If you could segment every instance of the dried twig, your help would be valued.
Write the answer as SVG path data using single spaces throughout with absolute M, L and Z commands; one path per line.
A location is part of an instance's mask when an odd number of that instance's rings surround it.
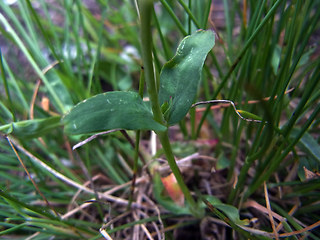
M 276 229 L 274 220 L 272 214 L 271 206 L 270 203 L 267 189 L 266 182 L 264 182 L 264 189 L 266 204 L 268 211 L 268 213 L 270 221 L 275 237 L 276 240 L 280 240 L 279 239 L 278 233 Z
M 89 142 L 93 140 L 99 136 L 102 135 L 107 134 L 121 130 L 122 129 L 114 129 L 112 130 L 104 131 L 93 135 L 86 139 L 78 143 L 72 147 L 72 150 L 74 150 Z
M 19 144 L 18 145 L 17 141 L 12 138 L 10 138 L 12 142 L 16 147 L 30 158 L 33 162 L 37 164 L 45 170 L 49 172 L 59 179 L 68 184 L 85 192 L 92 194 L 94 194 L 93 190 L 78 183 L 65 176 L 59 172 L 55 170 L 36 157 L 23 147 Z M 97 192 L 97 193 L 99 197 L 108 201 L 115 202 L 118 204 L 123 205 L 128 205 L 128 201 L 124 199 L 100 192 Z M 138 208 L 146 208 L 147 206 L 140 205 L 135 202 L 131 204 L 133 205 L 131 206 Z
M 238 116 L 243 120 L 250 122 L 255 122 L 259 123 L 263 122 L 261 120 L 251 119 L 243 117 L 237 109 L 234 102 L 230 100 L 211 100 L 209 101 L 201 101 L 194 104 L 190 107 L 195 107 L 199 105 L 208 104 L 227 104 L 231 105 Z

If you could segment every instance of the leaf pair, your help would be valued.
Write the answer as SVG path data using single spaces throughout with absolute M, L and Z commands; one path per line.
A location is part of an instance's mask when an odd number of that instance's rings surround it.
M 63 119 L 65 126 L 65 132 L 68 134 L 85 134 L 114 129 L 141 130 L 165 131 L 167 127 L 154 120 L 150 106 L 141 99 L 137 93 L 116 91 L 100 94 L 83 101 L 74 107 Z M 161 71 L 160 78 L 159 101 L 165 111 L 164 117 L 169 126 L 177 123 L 184 118 L 189 110 L 196 95 L 201 75 L 201 71 L 208 52 L 213 48 L 215 42 L 214 33 L 211 31 L 200 30 L 192 35 L 188 36 L 182 40 L 173 59 L 166 63 Z

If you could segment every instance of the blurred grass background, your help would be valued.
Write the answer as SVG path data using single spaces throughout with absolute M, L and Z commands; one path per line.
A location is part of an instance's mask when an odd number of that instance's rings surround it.
M 59 122 L 60 117 L 76 103 L 101 92 L 116 90 L 134 90 L 138 88 L 141 64 L 137 10 L 133 1 L 18 1 L 11 5 L 4 1 L 0 2 L 1 79 L 0 84 L 0 129 L 3 134 L 0 140 L 0 233 L 4 238 L 29 239 L 102 239 L 99 230 L 104 224 L 126 212 L 126 207 L 118 207 L 120 199 L 128 200 L 130 183 L 106 196 L 101 193 L 131 181 L 134 150 L 128 139 L 134 139 L 135 133 L 122 134 L 118 132 L 101 137 L 73 152 L 70 147 L 84 138 L 79 136 L 65 137 Z M 227 1 L 160 0 L 155 3 L 154 22 L 154 58 L 157 71 L 172 57 L 180 40 L 198 29 L 215 29 L 217 36 L 216 45 L 207 59 L 197 100 L 228 99 L 234 101 L 238 108 L 261 116 L 266 123 L 261 124 L 245 122 L 238 118 L 231 108 L 207 109 L 192 109 L 187 119 L 171 130 L 176 156 L 180 158 L 198 152 L 215 160 L 195 160 L 193 169 L 186 172 L 186 182 L 197 195 L 213 195 L 223 202 L 237 207 L 242 218 L 259 219 L 252 227 L 269 232 L 273 231 L 268 218 L 253 202 L 266 206 L 264 181 L 268 187 L 271 209 L 287 219 L 283 224 L 285 231 L 299 230 L 320 220 L 319 136 L 320 80 L 319 35 L 320 1 Z M 126 216 L 107 229 L 114 239 L 131 239 L 133 229 L 144 220 L 150 231 L 157 232 L 151 222 L 168 229 L 165 239 L 177 239 L 190 229 L 199 233 L 192 238 L 215 236 L 219 239 L 244 238 L 241 233 L 236 234 L 227 227 L 219 228 L 208 210 L 206 219 L 194 219 L 164 210 L 151 193 L 152 185 L 147 192 L 161 210 L 162 225 L 155 212 L 139 213 L 137 218 Z M 30 174 L 40 190 L 35 189 L 4 134 L 8 134 Z M 148 133 L 144 133 L 140 150 L 149 162 L 152 158 Z M 61 217 L 92 199 L 97 200 L 67 217 Z M 303 237 L 310 239 L 320 239 L 319 230 L 314 229 Z M 43 194 L 52 207 L 47 205 L 39 192 Z M 260 240 L 266 236 L 253 235 Z M 143 173 L 141 164 L 139 177 Z M 161 148 L 156 156 L 161 156 Z M 162 235 L 154 234 L 155 239 Z

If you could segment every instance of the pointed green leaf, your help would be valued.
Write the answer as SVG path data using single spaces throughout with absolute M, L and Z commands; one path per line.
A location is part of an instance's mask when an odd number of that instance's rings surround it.
M 312 156 L 314 160 L 317 160 L 319 164 L 320 162 L 320 147 L 319 143 L 315 140 L 313 136 L 308 133 L 305 133 L 301 138 L 299 141 L 298 145 L 309 155 L 307 156 Z M 293 139 L 298 135 L 299 131 L 299 129 L 293 129 L 293 130 L 290 136 Z
M 85 134 L 114 129 L 139 130 L 149 130 L 162 131 L 166 130 L 166 127 L 155 121 L 150 108 L 145 102 L 144 103 L 138 94 L 134 92 L 125 92 L 115 91 L 96 95 L 74 106 L 69 113 L 64 116 L 63 120 L 65 127 L 64 129 L 67 134 Z
M 235 207 L 234 206 L 222 203 L 221 202 L 219 199 L 213 196 L 207 196 L 206 199 L 216 208 L 221 211 L 234 223 L 238 225 L 248 225 L 249 223 L 250 222 L 246 219 L 242 220 L 240 218 L 239 210 Z
M 248 112 L 244 110 L 238 110 L 237 109 L 238 113 L 240 113 L 243 118 L 250 120 L 262 121 L 262 117 L 261 117 L 250 112 Z
M 58 116 L 54 117 L 50 117 L 43 119 L 26 120 L 12 123 L 0 126 L 0 131 L 8 135 L 8 134 L 12 134 L 20 138 L 31 138 L 43 136 L 45 133 L 58 127 L 61 126 L 60 117 L 61 116 Z
M 282 50 L 280 46 L 278 45 L 276 45 L 274 49 L 274 51 L 272 55 L 271 61 L 271 65 L 274 73 L 275 75 L 277 74 L 280 63 L 281 57 L 281 50 Z
M 170 125 L 176 124 L 182 119 L 183 119 L 189 110 L 196 95 L 201 75 L 201 71 L 208 52 L 211 50 L 215 43 L 215 35 L 213 31 L 209 30 L 208 31 L 200 30 L 195 33 L 183 39 L 178 47 L 176 54 L 171 60 L 164 65 L 160 75 L 160 81 L 159 100 L 161 105 L 167 102 L 169 102 L 172 97 L 172 104 L 167 115 L 166 119 Z

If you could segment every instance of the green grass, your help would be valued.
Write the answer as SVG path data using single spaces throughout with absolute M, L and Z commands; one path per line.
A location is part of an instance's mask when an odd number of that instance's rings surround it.
M 320 179 L 318 174 L 320 163 L 319 143 L 320 81 L 319 35 L 320 1 L 247 1 L 246 16 L 243 10 L 244 1 L 221 1 L 224 27 L 216 21 L 217 12 L 210 12 L 210 1 L 175 1 L 161 0 L 156 2 L 152 22 L 153 52 L 155 68 L 158 75 L 164 63 L 171 59 L 181 39 L 201 28 L 214 28 L 217 34 L 216 45 L 208 56 L 202 74 L 200 89 L 195 102 L 219 99 L 233 100 L 238 108 L 261 117 L 262 123 L 242 121 L 231 108 L 222 106 L 217 110 L 199 108 L 193 108 L 185 120 L 169 131 L 173 152 L 179 159 L 197 151 L 210 159 L 195 159 L 191 168 L 184 172 L 186 184 L 198 201 L 204 198 L 214 205 L 217 197 L 223 204 L 236 207 L 239 219 L 258 219 L 256 224 L 244 229 L 230 214 L 231 210 L 206 208 L 205 218 L 196 219 L 169 200 L 159 197 L 163 188 L 160 183 L 153 185 L 145 169 L 156 160 L 150 150 L 150 132 L 141 132 L 139 161 L 135 167 L 137 152 L 128 140 L 137 140 L 135 131 L 127 131 L 127 135 L 117 132 L 101 136 L 72 152 L 71 147 L 88 136 L 65 136 L 59 119 L 78 102 L 102 92 L 116 90 L 138 90 L 142 64 L 138 16 L 134 1 L 95 1 L 99 11 L 89 8 L 81 1 L 58 1 L 54 4 L 27 0 L 10 7 L 0 0 L 1 79 L 0 84 L 0 235 L 7 238 L 24 239 L 34 234 L 33 239 L 47 239 L 53 235 L 58 239 L 102 239 L 99 229 L 112 220 L 116 221 L 106 229 L 113 239 L 123 239 L 131 234 L 146 236 L 139 226 L 143 223 L 156 240 L 161 234 L 156 229 L 169 228 L 165 239 L 173 239 L 173 231 L 195 227 L 200 234 L 202 225 L 212 230 L 213 224 L 219 227 L 218 236 L 225 239 L 267 238 L 254 232 L 253 228 L 270 233 L 272 229 L 268 215 L 261 212 L 261 208 L 242 207 L 253 201 L 266 207 L 264 181 L 267 186 L 272 210 L 287 219 L 280 234 L 300 230 L 319 221 Z M 132 204 L 133 210 L 123 217 L 130 199 L 130 184 L 133 170 L 138 172 L 137 179 L 144 176 L 148 181 L 137 185 Z M 34 187 L 6 138 L 7 134 L 39 189 Z M 66 218 L 62 215 L 93 199 L 97 200 Z M 305 233 L 306 239 L 320 239 L 320 231 L 315 228 Z M 140 206 L 141 198 L 154 204 L 148 211 Z M 31 113 L 32 99 L 39 78 L 41 84 Z M 46 97 L 50 100 L 50 111 L 43 109 L 40 102 Z M 314 178 L 306 181 L 304 167 L 313 172 Z M 163 151 L 159 146 L 156 157 L 163 157 Z M 214 147 L 208 145 L 209 139 L 218 142 Z M 220 220 L 229 224 L 233 228 L 222 227 Z M 119 186 L 108 195 L 102 193 Z M 39 192 L 43 194 L 50 204 L 46 204 Z M 288 239 L 299 239 L 301 235 L 287 237 Z M 47 72 L 42 71 L 57 61 Z M 50 206 L 57 212 L 58 216 L 51 210 Z M 162 221 L 158 217 L 158 207 Z M 207 183 L 210 190 L 202 184 Z

